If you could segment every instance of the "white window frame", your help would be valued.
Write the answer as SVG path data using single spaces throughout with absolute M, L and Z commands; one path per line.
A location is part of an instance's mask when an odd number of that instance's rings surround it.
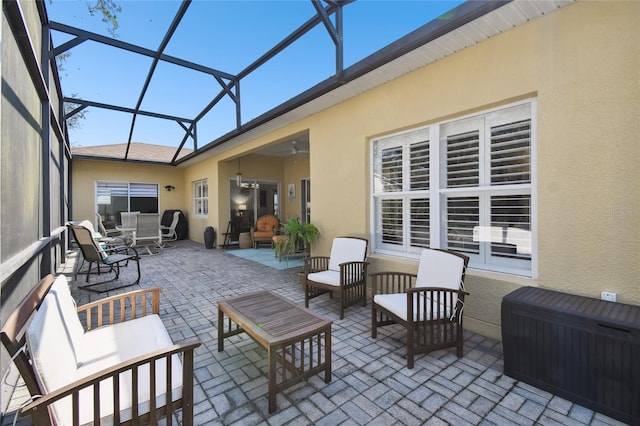
M 193 182 L 193 209 L 195 217 L 208 217 L 208 179 L 201 179 Z
M 474 235 L 482 234 L 478 238 L 481 248 L 479 253 L 470 254 L 470 268 L 481 270 L 535 278 L 537 274 L 537 197 L 536 190 L 537 103 L 534 98 L 522 101 L 422 127 L 377 138 L 371 140 L 371 233 L 372 249 L 374 253 L 417 259 L 423 247 L 410 246 L 410 212 L 408 207 L 410 199 L 429 197 L 429 224 L 430 248 L 447 247 L 447 202 L 449 198 L 466 196 L 479 197 L 479 226 L 474 229 Z M 488 170 L 483 166 L 490 164 L 484 149 L 490 146 L 483 134 L 480 138 L 479 152 L 480 160 L 479 182 L 477 186 L 447 188 L 445 175 L 447 166 L 445 147 L 441 140 L 441 130 L 449 126 L 466 121 L 488 120 L 503 113 L 529 107 L 531 123 L 530 138 L 529 183 L 491 185 Z M 529 201 L 529 225 L 530 237 L 529 241 L 516 239 L 518 252 L 530 253 L 530 260 L 506 259 L 490 255 L 491 239 L 483 240 L 484 236 L 491 235 L 491 196 L 509 196 L 525 196 L 525 201 Z M 406 155 L 412 134 L 417 132 L 428 134 L 429 144 L 429 183 L 428 190 L 411 190 L 408 185 L 409 162 Z M 396 192 L 384 192 L 381 188 L 381 179 L 375 173 L 381 174 L 382 161 L 381 150 L 395 145 L 403 145 L 403 175 L 402 189 Z M 384 244 L 380 230 L 382 225 L 379 208 L 382 200 L 395 199 L 402 200 L 402 244 Z M 510 231 L 514 228 L 504 228 Z

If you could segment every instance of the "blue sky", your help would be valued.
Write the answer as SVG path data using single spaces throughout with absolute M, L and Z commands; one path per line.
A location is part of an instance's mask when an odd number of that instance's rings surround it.
M 309 0 L 293 0 L 223 1 L 204 0 L 192 2 L 164 53 L 232 74 L 237 74 L 316 13 Z M 323 25 L 319 25 L 294 44 L 240 82 L 242 122 L 247 122 L 329 77 L 335 73 L 335 48 Z M 71 50 L 71 57 L 65 62 L 62 83 L 63 95 L 134 108 L 151 65 L 150 58 L 91 42 L 85 42 Z M 412 1 L 359 0 L 344 7 L 344 67 L 349 66 L 452 9 L 463 1 L 416 0 Z M 143 110 L 193 119 L 221 89 L 218 83 L 210 76 L 161 61 L 141 106 Z M 122 11 L 118 16 L 118 40 L 151 49 L 157 50 L 181 3 L 171 0 L 120 1 Z M 72 146 L 91 146 L 128 142 L 132 115 L 90 107 L 79 129 L 70 131 Z M 45 4 L 50 20 L 109 36 L 106 26 L 99 16 L 89 16 L 87 1 L 54 0 Z M 173 121 L 138 116 L 131 141 L 177 146 L 184 135 L 183 129 Z M 226 97 L 198 125 L 198 144 L 202 146 L 235 128 L 235 105 Z M 69 40 L 69 36 L 54 31 L 52 35 L 55 47 Z M 185 147 L 193 148 L 190 140 Z

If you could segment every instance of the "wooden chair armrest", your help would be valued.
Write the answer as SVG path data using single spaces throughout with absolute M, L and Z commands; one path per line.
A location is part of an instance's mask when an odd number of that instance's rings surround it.
M 80 319 L 85 321 L 85 325 L 87 330 L 105 325 L 121 322 L 153 314 L 159 314 L 160 310 L 160 294 L 161 288 L 153 288 L 132 291 L 108 297 L 77 307 L 77 311 Z
M 327 270 L 328 268 L 330 258 L 327 256 L 312 256 L 304 259 L 304 263 L 303 270 L 305 274 Z
M 381 294 L 404 293 L 415 285 L 415 281 L 418 276 L 415 274 L 402 272 L 388 271 L 383 271 L 370 274 L 372 283 L 371 287 L 372 291 L 372 297 L 376 294 Z
M 108 379 L 118 380 L 118 376 L 126 371 L 135 370 L 146 364 L 150 364 L 162 358 L 169 360 L 173 354 L 182 354 L 182 364 L 183 374 L 182 389 L 183 403 L 193 404 L 192 396 L 193 390 L 193 350 L 202 344 L 198 341 L 192 341 L 165 348 L 125 361 L 75 381 L 61 388 L 46 394 L 21 409 L 21 416 L 31 415 L 35 425 L 39 425 L 43 416 L 47 416 L 48 406 L 63 398 L 71 396 L 73 400 L 72 406 L 78 406 L 80 391 L 86 388 L 90 388 L 99 383 Z M 167 400 L 171 401 L 171 389 L 167 389 Z M 100 424 L 99 414 L 98 418 L 94 418 L 94 424 Z M 184 401 L 185 393 L 192 398 L 188 401 Z M 111 400 L 120 396 L 112 395 Z M 118 387 L 113 387 L 115 393 Z M 169 374 L 171 369 L 167 368 Z M 131 376 L 136 377 L 136 373 Z M 97 385 L 95 389 L 100 389 Z M 136 401 L 139 403 L 144 401 Z
M 470 294 L 463 290 L 458 290 L 449 288 L 441 287 L 414 287 L 407 290 L 407 293 L 421 293 L 419 292 L 429 293 L 444 292 L 457 293 L 459 297 L 462 297 Z

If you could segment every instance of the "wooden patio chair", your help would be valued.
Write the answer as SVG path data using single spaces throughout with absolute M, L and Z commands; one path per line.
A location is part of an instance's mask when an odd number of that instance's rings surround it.
M 64 276 L 46 275 L 27 295 L 5 321 L 0 332 L 0 339 L 24 381 L 31 398 L 20 407 L 20 416 L 31 416 L 31 423 L 37 426 L 93 424 L 131 425 L 140 424 L 172 424 L 172 417 L 180 411 L 182 425 L 193 426 L 193 408 L 194 350 L 201 344 L 194 340 L 174 344 L 159 316 L 160 310 L 160 288 L 155 288 L 123 293 L 76 307 Z
M 406 329 L 407 351 L 407 368 L 413 368 L 415 355 L 449 347 L 456 347 L 458 357 L 462 357 L 463 347 L 463 317 L 464 297 L 469 294 L 464 291 L 464 279 L 469 257 L 450 250 L 424 249 L 421 256 L 417 275 L 403 272 L 380 272 L 371 274 L 373 298 L 372 302 L 371 331 L 372 338 L 377 338 L 377 328 L 392 324 L 400 324 Z
M 305 295 L 305 306 L 309 308 L 309 300 L 327 293 L 333 298 L 333 294 L 337 293 L 340 299 L 340 319 L 344 319 L 344 308 L 360 302 L 366 307 L 366 272 L 368 263 L 365 261 L 368 247 L 368 240 L 354 237 L 338 237 L 333 240 L 330 256 L 313 256 L 304 259 L 303 284 Z
M 91 230 L 84 226 L 77 224 L 68 224 L 82 253 L 85 262 L 89 262 L 86 281 L 88 283 L 94 264 L 96 268 L 95 274 L 100 275 L 104 272 L 102 266 L 107 266 L 107 273 L 114 273 L 113 278 L 94 283 L 87 284 L 79 287 L 88 290 L 100 293 L 133 285 L 138 284 L 140 277 L 140 272 L 139 257 L 137 251 L 132 247 L 124 246 L 120 246 L 110 249 L 107 247 L 102 247 L 93 237 Z M 134 282 L 120 285 L 115 287 L 107 286 L 97 290 L 92 287 L 96 286 L 106 284 L 119 280 L 120 274 L 120 268 L 122 264 L 128 265 L 129 261 L 135 262 L 137 269 L 137 277 Z M 122 251 L 126 249 L 126 253 Z

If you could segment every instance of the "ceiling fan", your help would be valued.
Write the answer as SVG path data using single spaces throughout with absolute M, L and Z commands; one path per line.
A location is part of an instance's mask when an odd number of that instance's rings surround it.
M 304 149 L 300 145 L 299 141 L 295 140 L 291 140 L 291 147 L 287 151 L 283 151 L 283 153 L 289 153 L 289 155 L 305 154 L 309 154 L 309 151 Z

